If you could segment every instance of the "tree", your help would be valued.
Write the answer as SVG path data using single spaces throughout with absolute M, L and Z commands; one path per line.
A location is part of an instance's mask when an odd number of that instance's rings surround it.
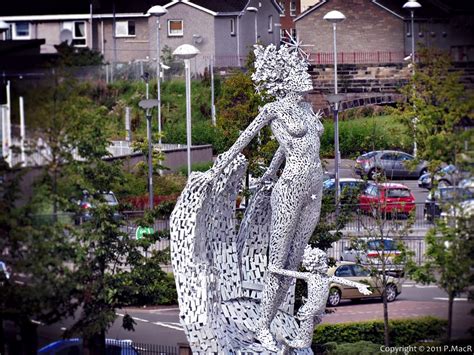
M 390 277 L 398 277 L 403 276 L 405 265 L 411 260 L 412 252 L 408 251 L 403 243 L 403 239 L 407 237 L 414 222 L 414 215 L 410 214 L 398 213 L 396 208 L 392 210 L 386 202 L 381 201 L 372 203 L 369 207 L 371 216 L 366 219 L 361 219 L 364 232 L 365 238 L 356 237 L 351 239 L 351 249 L 355 251 L 356 255 L 356 261 L 368 269 L 370 275 L 375 282 L 376 288 L 380 290 L 383 303 L 384 327 L 384 343 L 386 347 L 390 345 L 389 331 L 388 294 L 396 291 L 390 281 Z M 384 181 L 384 178 L 381 178 L 376 181 L 377 185 Z M 393 254 L 394 249 L 397 250 L 395 257 Z M 371 255 L 367 255 L 370 251 Z
M 36 354 L 38 342 L 36 330 L 37 326 L 33 321 L 51 324 L 67 316 L 72 315 L 78 304 L 73 301 L 74 295 L 74 284 L 71 280 L 71 271 L 68 266 L 72 262 L 75 250 L 75 243 L 64 243 L 64 239 L 68 232 L 65 225 L 61 223 L 50 223 L 36 219 L 32 214 L 32 204 L 18 207 L 18 186 L 25 171 L 18 169 L 10 169 L 3 159 L 0 163 L 0 173 L 2 180 L 0 187 L 0 208 L 2 212 L 0 218 L 0 247 L 2 251 L 2 260 L 12 269 L 10 279 L 1 283 L 0 290 L 0 333 L 3 334 L 3 321 L 8 320 L 12 322 L 20 329 L 21 339 L 21 347 L 16 350 L 23 354 Z M 5 353 L 5 345 L 3 335 L 0 339 L 0 352 Z
M 447 54 L 434 49 L 423 49 L 418 52 L 419 62 L 414 69 L 415 73 L 410 82 L 402 91 L 408 99 L 401 106 L 402 121 L 413 134 L 417 142 L 418 158 L 430 161 L 432 170 L 439 166 L 441 162 L 455 164 L 457 155 L 463 152 L 466 141 L 472 140 L 472 131 L 466 131 L 462 129 L 463 121 L 474 119 L 474 103 L 472 91 L 467 90 L 459 80 L 460 73 L 452 71 L 450 59 Z
M 427 234 L 425 238 L 426 246 L 425 256 L 426 260 L 420 267 L 412 263 L 410 264 L 409 273 L 414 280 L 427 284 L 434 283 L 444 290 L 448 295 L 448 322 L 447 337 L 448 343 L 451 339 L 453 318 L 453 308 L 454 298 L 469 287 L 473 281 L 472 270 L 474 266 L 473 258 L 474 254 L 474 241 L 471 236 L 474 235 L 474 225 L 472 222 L 472 212 L 466 211 L 458 204 L 452 204 L 447 218 L 439 220 L 435 226 Z

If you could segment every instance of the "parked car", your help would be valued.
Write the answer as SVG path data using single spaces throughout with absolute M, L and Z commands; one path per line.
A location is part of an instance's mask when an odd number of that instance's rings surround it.
M 382 297 L 382 286 L 380 282 L 377 282 L 377 278 L 371 275 L 370 270 L 354 262 L 338 262 L 336 265 L 328 270 L 328 275 L 349 279 L 349 280 L 366 284 L 369 284 L 373 294 L 367 296 L 359 292 L 357 288 L 347 286 L 334 283 L 330 285 L 330 289 L 328 297 L 328 305 L 337 307 L 342 299 L 347 299 L 356 300 L 364 298 Z M 386 286 L 387 302 L 393 302 L 402 291 L 402 286 L 400 280 L 389 275 Z
M 431 221 L 441 216 L 443 210 L 448 209 L 455 204 L 460 203 L 464 201 L 469 200 L 474 198 L 474 193 L 467 189 L 459 187 L 448 186 L 446 187 L 440 187 L 434 190 L 431 190 L 427 197 L 425 201 L 424 210 L 424 215 L 426 219 Z
M 38 354 L 47 355 L 59 355 L 68 354 L 81 355 L 83 354 L 82 345 L 82 339 L 76 338 L 70 339 L 63 339 L 52 343 L 38 350 Z M 106 355 L 139 355 L 131 340 L 106 339 Z
M 406 216 L 416 208 L 415 203 L 415 198 L 410 189 L 406 185 L 395 183 L 383 183 L 379 184 L 368 184 L 364 192 L 359 197 L 359 206 L 362 211 L 373 214 L 378 211 L 385 214 L 395 217 L 403 215 Z
M 93 205 L 93 201 L 102 201 L 110 207 L 114 207 L 115 208 L 113 217 L 116 221 L 122 217 L 118 210 L 117 210 L 119 203 L 115 195 L 112 191 L 107 192 L 103 192 L 93 196 L 87 191 L 83 191 L 83 192 L 80 200 L 71 200 L 79 206 L 79 211 L 75 217 L 75 224 L 81 224 L 79 223 L 90 221 L 92 218 L 92 211 L 95 206 Z
M 458 185 L 463 179 L 467 179 L 470 174 L 469 172 L 460 170 L 456 166 L 452 165 L 447 165 L 437 171 L 434 175 L 435 185 L 439 187 L 452 186 Z M 433 179 L 431 173 L 424 173 L 418 180 L 418 186 L 423 188 L 432 189 L 433 187 Z
M 470 177 L 471 178 L 467 178 L 460 181 L 458 185 L 460 187 L 468 190 L 474 193 L 474 178 Z
M 384 254 L 385 268 L 389 274 L 400 275 L 405 267 L 397 262 L 395 258 L 401 254 L 396 242 L 390 238 L 386 238 L 382 239 L 378 238 L 359 238 L 356 243 L 344 249 L 341 255 L 341 261 L 357 262 L 364 265 L 375 267 L 380 270 L 382 266 L 382 250 Z
M 421 161 L 412 169 L 409 163 L 415 160 L 414 156 L 403 152 L 388 150 L 381 151 L 375 151 L 364 154 L 358 157 L 355 164 L 355 172 L 362 177 L 366 176 L 370 179 L 374 180 L 379 176 L 385 176 L 388 178 L 417 178 L 424 174 L 428 171 L 426 161 Z
M 344 202 L 351 202 L 359 197 L 360 193 L 366 189 L 367 182 L 361 179 L 349 178 L 340 178 L 339 181 L 340 190 L 342 198 Z M 335 194 L 335 179 L 331 178 L 324 181 L 323 184 L 323 193 L 330 194 Z M 353 201 L 357 204 L 357 200 Z

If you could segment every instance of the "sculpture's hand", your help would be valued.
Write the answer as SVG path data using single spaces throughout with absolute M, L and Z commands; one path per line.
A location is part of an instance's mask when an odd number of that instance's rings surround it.
M 368 295 L 372 294 L 372 290 L 371 292 L 366 285 L 360 285 L 362 286 L 358 286 L 358 291 L 364 295 Z
M 211 169 L 205 172 L 193 172 L 190 177 L 189 184 L 190 188 L 196 192 L 200 194 L 203 190 L 207 190 L 213 183 L 216 179 L 218 175 Z

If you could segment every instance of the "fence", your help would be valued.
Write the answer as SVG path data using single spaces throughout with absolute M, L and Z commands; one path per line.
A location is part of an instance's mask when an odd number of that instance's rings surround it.
M 177 355 L 180 353 L 179 348 L 173 346 L 169 346 L 152 344 L 146 344 L 134 342 L 130 344 L 124 344 L 120 345 L 120 349 L 117 349 L 119 354 L 124 355 L 139 355 L 137 354 L 144 355 Z M 107 351 L 108 354 L 113 352 Z M 115 350 L 114 348 L 109 350 Z
M 337 60 L 338 64 L 369 64 L 392 63 L 402 63 L 405 56 L 403 52 L 381 51 L 375 52 L 343 52 L 337 53 Z M 310 53 L 309 60 L 310 64 L 317 65 L 330 65 L 334 63 L 334 52 L 321 52 L 319 53 Z

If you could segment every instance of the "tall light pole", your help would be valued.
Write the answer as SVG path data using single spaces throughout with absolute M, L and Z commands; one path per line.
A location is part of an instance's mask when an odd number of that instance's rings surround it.
M 210 60 L 210 69 L 211 89 L 211 117 L 212 125 L 216 127 L 216 115 L 215 98 L 215 94 L 214 73 L 214 57 L 215 56 L 211 55 Z
M 157 31 L 157 99 L 158 103 L 157 112 L 158 128 L 159 138 L 159 142 L 160 146 L 162 142 L 161 131 L 162 133 L 161 118 L 161 69 L 160 56 L 161 52 L 160 43 L 160 17 L 164 15 L 168 12 L 165 8 L 159 5 L 155 5 L 149 9 L 147 13 L 152 16 L 156 17 Z
M 420 8 L 421 8 L 421 4 L 414 0 L 408 0 L 403 6 L 404 9 L 409 9 L 411 16 L 411 50 L 412 72 L 412 76 L 416 75 L 415 74 L 415 41 L 414 18 L 414 10 Z M 417 117 L 413 117 L 414 131 L 414 139 L 413 154 L 416 158 L 417 152 L 416 131 Z M 415 93 L 415 88 L 413 85 L 413 96 Z
M 253 12 L 255 16 L 254 18 L 255 34 L 255 44 L 259 43 L 258 42 L 258 8 L 254 7 L 248 7 L 245 9 L 249 12 Z
M 338 121 L 339 101 L 334 102 L 334 130 L 335 152 L 335 189 L 336 207 L 339 203 L 340 192 L 339 179 L 339 162 L 340 158 L 339 145 L 339 132 Z M 336 34 L 336 30 L 337 24 L 345 20 L 347 18 L 341 12 L 334 10 L 327 13 L 323 18 L 325 20 L 333 24 L 333 36 L 334 58 L 334 95 L 338 96 L 337 66 L 337 57 Z
M 175 49 L 174 53 L 172 54 L 178 57 L 184 59 L 185 66 L 186 88 L 186 121 L 187 143 L 187 155 L 188 177 L 190 176 L 191 172 L 191 146 L 192 142 L 191 135 L 191 87 L 190 64 L 190 60 L 200 53 L 198 49 L 191 45 L 187 44 L 184 44 Z

